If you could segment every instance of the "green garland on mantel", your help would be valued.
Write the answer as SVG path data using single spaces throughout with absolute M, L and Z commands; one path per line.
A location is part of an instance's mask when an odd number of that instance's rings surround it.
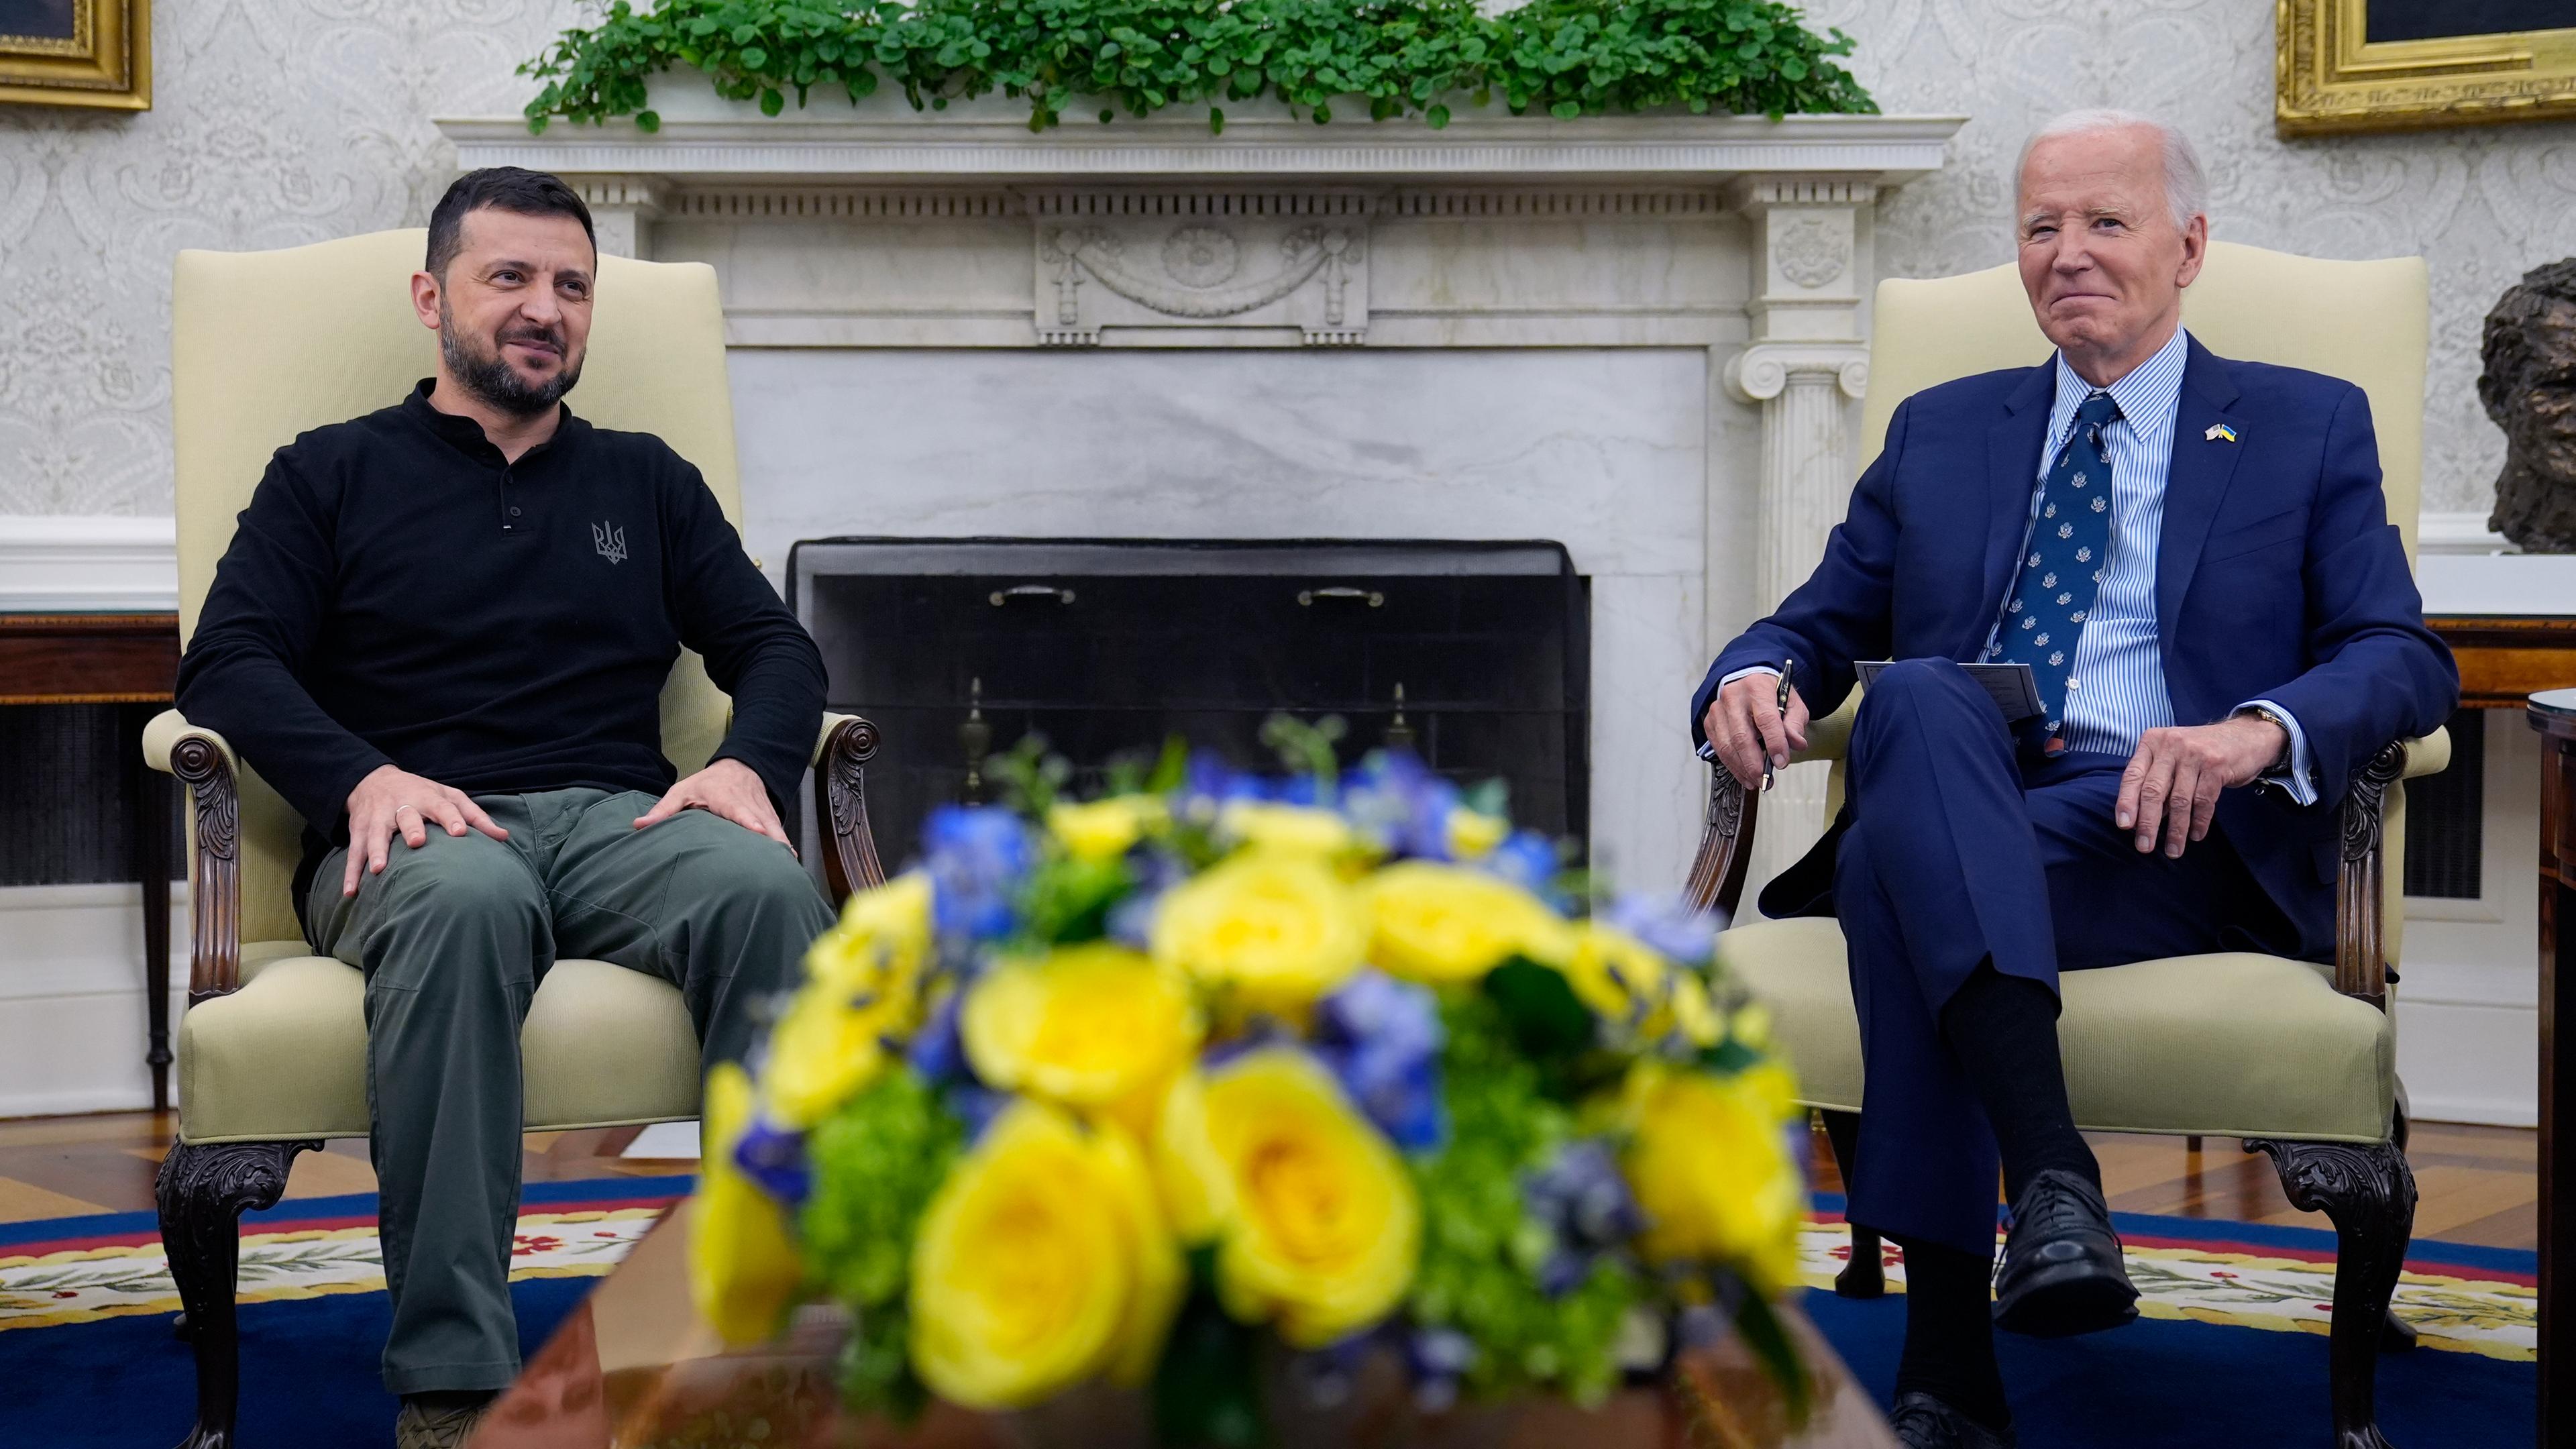
M 1032 132 L 1055 126 L 1075 98 L 1098 98 L 1101 121 L 1205 104 L 1212 132 L 1224 129 L 1223 103 L 1273 97 L 1325 124 L 1339 99 L 1357 96 L 1376 120 L 1418 114 L 1434 129 L 1445 125 L 1458 98 L 1482 107 L 1498 96 L 1513 115 L 1534 110 L 1560 118 L 1678 108 L 1700 114 L 1876 113 L 1876 103 L 1836 60 L 1854 44 L 1838 30 L 1823 38 L 1806 29 L 1796 6 L 1774 0 L 1539 0 L 1489 16 L 1472 0 L 911 0 L 655 0 L 648 10 L 617 0 L 594 28 L 568 30 L 520 72 L 546 84 L 525 109 L 532 132 L 557 119 L 596 123 L 627 115 L 649 133 L 660 119 L 646 104 L 648 78 L 678 64 L 707 74 L 719 94 L 780 115 L 791 93 L 801 108 L 815 87 L 841 87 L 854 102 L 889 81 L 919 110 L 995 91 L 1029 101 Z

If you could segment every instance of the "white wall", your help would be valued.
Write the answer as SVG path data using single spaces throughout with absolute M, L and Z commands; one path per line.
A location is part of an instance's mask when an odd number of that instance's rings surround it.
M 575 0 L 166 0 L 154 6 L 154 109 L 130 115 L 18 105 L 0 106 L 0 514 L 167 514 L 170 494 L 168 305 L 172 255 L 183 247 L 241 250 L 289 246 L 400 225 L 420 225 L 453 175 L 453 152 L 428 121 L 434 114 L 514 113 L 534 89 L 512 71 L 581 13 Z
M 2517 709 L 2478 712 L 2486 737 L 2481 896 L 2475 901 L 2409 898 L 2397 1006 L 2399 1068 L 2417 1118 L 2530 1126 L 2537 1121 L 2537 943 L 2540 738 Z
M 0 888 L 0 1118 L 149 1107 L 150 1092 L 140 886 L 103 884 Z M 187 985 L 188 893 L 184 882 L 172 886 L 172 1021 L 174 1036 Z

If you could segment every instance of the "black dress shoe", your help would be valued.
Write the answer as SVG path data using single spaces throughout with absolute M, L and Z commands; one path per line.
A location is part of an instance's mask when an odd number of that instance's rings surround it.
M 2016 1449 L 2016 1438 L 2009 1424 L 1999 1430 L 1990 1430 L 1928 1392 L 1916 1391 L 1900 1395 L 1888 1421 L 1897 1439 L 1907 1449 Z
M 2099 1189 L 2075 1172 L 2052 1168 L 2036 1174 L 2016 1202 L 1996 1287 L 1995 1324 L 2006 1331 L 2045 1337 L 2071 1336 L 2116 1327 L 2135 1319 L 2137 1293 L 2126 1275 L 2121 1248 Z

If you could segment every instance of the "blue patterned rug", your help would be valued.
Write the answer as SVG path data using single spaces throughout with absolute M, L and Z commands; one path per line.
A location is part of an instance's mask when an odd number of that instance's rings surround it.
M 2022 1442 L 2036 1449 L 2233 1449 L 2327 1444 L 2327 1341 L 2323 1332 L 2334 1245 L 2330 1232 L 2124 1215 L 2119 1220 L 2147 1316 L 2122 1330 L 2074 1340 L 1999 1339 Z M 0 1446 L 51 1449 L 166 1449 L 185 1433 L 194 1400 L 190 1351 L 168 1331 L 175 1300 L 148 1213 L 0 1226 Z M 304 1199 L 244 1221 L 242 1446 L 246 1449 L 384 1449 L 396 1405 L 378 1384 L 376 1360 L 389 1320 L 375 1255 L 371 1197 Z M 2382 1428 L 2403 1449 L 2481 1449 L 2532 1442 L 2537 1376 L 2529 1345 L 2535 1254 L 2420 1242 L 2411 1256 L 2399 1310 L 2421 1329 L 2425 1347 L 2379 1359 Z M 530 1186 L 523 1211 L 512 1290 L 529 1355 L 688 1179 L 628 1179 Z M 1902 1337 L 1904 1298 L 1851 1302 L 1811 1288 L 1805 1308 L 1865 1385 L 1886 1402 Z M 1848 1251 L 1837 1198 L 1820 1195 L 1806 1244 L 1809 1282 L 1825 1284 Z

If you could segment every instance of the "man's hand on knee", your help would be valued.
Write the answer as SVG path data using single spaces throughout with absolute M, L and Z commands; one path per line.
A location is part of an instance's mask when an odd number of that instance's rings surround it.
M 1759 789 L 1767 755 L 1775 768 L 1787 766 L 1790 751 L 1806 748 L 1809 713 L 1803 698 L 1793 685 L 1785 718 L 1778 707 L 1778 674 L 1755 672 L 1724 685 L 1710 703 L 1703 722 L 1704 733 L 1720 761 L 1747 789 Z
M 702 809 L 793 848 L 759 776 L 741 761 L 728 758 L 715 761 L 697 773 L 677 782 L 648 813 L 634 821 L 636 829 L 648 827 L 690 808 Z
M 2118 827 L 2133 831 L 2135 848 L 2143 854 L 2157 850 L 2160 838 L 2165 856 L 2178 859 L 2188 842 L 2205 839 L 2221 792 L 2254 782 L 2282 756 L 2288 737 L 2280 725 L 2257 715 L 2240 715 L 2210 725 L 2148 729 L 2125 771 L 2114 813 Z
M 429 822 L 439 823 L 450 836 L 464 836 L 470 827 L 500 841 L 509 835 L 465 793 L 386 764 L 364 777 L 347 799 L 350 836 L 343 879 L 343 896 L 356 893 L 362 867 L 367 874 L 380 874 L 388 863 L 391 835 L 398 831 L 411 849 L 425 846 Z

